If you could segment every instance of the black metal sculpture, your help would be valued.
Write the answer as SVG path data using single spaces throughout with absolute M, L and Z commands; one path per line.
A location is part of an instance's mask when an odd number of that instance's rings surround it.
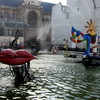
M 12 72 L 14 73 L 15 79 L 15 83 L 14 81 L 15 86 L 19 86 L 24 83 L 30 80 L 30 73 L 29 75 L 30 67 L 30 61 L 26 63 L 21 65 L 17 65 L 11 66 L 12 68 Z M 15 50 L 19 48 L 18 47 L 17 43 L 19 36 L 19 32 L 20 30 L 19 29 L 16 31 L 15 38 L 12 42 L 10 47 L 12 47 L 10 48 Z
M 15 37 L 10 46 L 11 49 L 18 49 L 17 41 L 19 37 L 19 33 L 18 35 L 19 31 L 19 28 L 16 32 Z

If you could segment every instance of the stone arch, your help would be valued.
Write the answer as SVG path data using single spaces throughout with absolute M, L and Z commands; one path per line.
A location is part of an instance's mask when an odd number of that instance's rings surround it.
M 28 14 L 28 21 L 29 27 L 36 28 L 37 28 L 37 13 L 34 11 L 30 11 Z

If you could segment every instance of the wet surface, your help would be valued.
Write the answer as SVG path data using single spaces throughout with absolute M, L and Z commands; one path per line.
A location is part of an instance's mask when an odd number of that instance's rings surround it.
M 26 83 L 18 88 L 16 88 L 13 84 L 13 76 L 10 71 L 8 65 L 5 65 L 0 63 L 0 100 L 42 100 L 100 100 L 100 67 L 93 67 L 85 68 L 83 64 L 79 63 L 75 63 L 75 61 L 79 61 L 81 60 L 81 56 L 80 56 L 77 58 L 70 58 L 64 57 L 62 51 L 61 51 L 57 54 L 52 54 L 48 51 L 41 51 L 37 57 L 37 59 L 31 61 L 31 76 L 32 80 L 31 81 Z

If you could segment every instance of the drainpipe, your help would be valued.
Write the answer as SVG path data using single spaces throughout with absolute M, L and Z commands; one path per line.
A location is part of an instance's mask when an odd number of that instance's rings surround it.
M 91 0 L 93 1 L 94 9 L 96 9 L 96 7 L 95 0 Z

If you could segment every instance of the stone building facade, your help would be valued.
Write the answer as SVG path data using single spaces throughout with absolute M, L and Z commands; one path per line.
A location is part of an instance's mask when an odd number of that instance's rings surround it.
M 38 33 L 40 29 L 45 23 L 50 21 L 51 17 L 50 13 L 47 14 L 43 13 L 43 9 L 44 9 L 41 2 L 37 0 L 9 0 L 5 1 L 7 0 L 0 0 L 1 4 L 0 2 L 0 38 L 4 38 L 4 42 L 7 41 L 8 41 L 8 42 L 12 40 L 12 38 L 14 38 L 16 31 L 17 30 L 19 29 L 20 30 L 19 37 L 20 35 L 20 40 L 18 40 L 22 42 L 26 42 L 30 39 L 35 37 L 35 38 L 37 37 L 39 33 Z M 1 43 L 0 45 L 3 45 L 2 40 L 0 43 Z M 31 42 L 30 44 L 32 44 Z

